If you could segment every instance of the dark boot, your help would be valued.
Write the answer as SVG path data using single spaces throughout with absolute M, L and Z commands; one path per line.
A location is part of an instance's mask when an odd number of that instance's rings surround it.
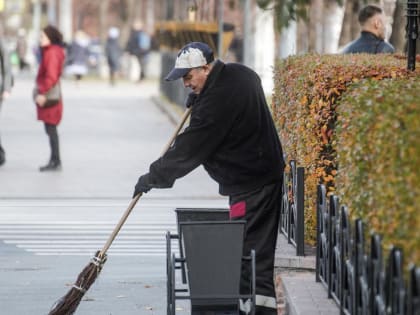
M 40 172 L 51 171 L 60 171 L 62 169 L 61 162 L 62 161 L 56 160 L 50 160 L 48 164 L 39 168 Z
M 55 125 L 45 123 L 45 129 L 49 139 L 51 151 L 50 160 L 48 164 L 42 167 L 40 167 L 40 171 L 42 172 L 47 171 L 57 171 L 61 170 L 61 162 L 59 152 L 59 142 L 57 130 L 57 126 Z

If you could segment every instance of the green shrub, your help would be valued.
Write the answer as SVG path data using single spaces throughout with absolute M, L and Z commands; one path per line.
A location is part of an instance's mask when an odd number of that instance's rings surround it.
M 275 87 L 272 102 L 272 111 L 284 149 L 288 160 L 293 159 L 297 161 L 298 165 L 305 167 L 305 239 L 307 243 L 314 244 L 316 239 L 316 186 L 320 183 L 326 184 L 329 194 L 334 193 L 336 188 L 337 162 L 336 154 L 343 150 L 344 143 L 339 144 L 335 136 L 338 108 L 345 102 L 337 102 L 353 85 L 364 86 L 364 82 L 376 82 L 386 79 L 387 82 L 407 81 L 411 77 L 420 75 L 419 65 L 415 73 L 407 72 L 406 67 L 406 61 L 405 57 L 393 55 L 373 55 L 360 54 L 356 55 L 316 55 L 294 56 L 278 62 L 275 69 Z M 355 198 L 349 193 L 344 196 L 343 202 L 348 204 L 348 198 Z M 340 160 L 340 167 L 347 168 L 344 162 Z M 351 104 L 347 104 L 350 112 L 351 114 Z M 358 186 L 361 192 L 366 188 Z M 364 220 L 371 220 L 367 216 Z M 404 90 L 400 85 L 400 91 Z
M 381 234 L 386 248 L 392 244 L 403 248 L 407 260 L 420 262 L 420 97 L 420 77 L 395 80 L 366 80 L 352 86 L 340 101 L 337 107 L 338 119 L 338 127 L 336 131 L 338 171 L 336 182 L 338 191 L 354 214 L 365 219 L 368 228 Z

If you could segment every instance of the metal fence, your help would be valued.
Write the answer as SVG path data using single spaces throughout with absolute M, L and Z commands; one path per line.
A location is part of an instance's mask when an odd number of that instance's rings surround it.
M 290 172 L 285 172 L 283 179 L 283 192 L 282 203 L 280 213 L 279 232 L 283 234 L 287 237 L 289 243 L 293 244 L 296 248 L 296 256 L 305 256 L 304 247 L 304 167 L 297 167 L 296 161 L 292 160 L 290 162 Z
M 328 289 L 328 297 L 334 299 L 340 308 L 340 314 L 361 315 L 371 314 L 376 315 L 420 315 L 420 267 L 412 266 L 405 280 L 403 269 L 403 254 L 401 250 L 395 247 L 391 249 L 386 263 L 384 262 L 382 246 L 380 236 L 376 234 L 371 234 L 369 246 L 365 246 L 364 224 L 360 218 L 351 223 L 347 206 L 340 206 L 338 196 L 331 195 L 328 202 L 325 186 L 319 184 L 317 195 L 317 244 L 316 267 L 316 281 L 321 283 Z M 369 248 L 368 253 L 365 248 Z

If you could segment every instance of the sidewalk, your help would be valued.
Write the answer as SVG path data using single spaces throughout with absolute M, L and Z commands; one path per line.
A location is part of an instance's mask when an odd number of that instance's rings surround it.
M 63 80 L 64 110 L 63 119 L 58 128 L 63 169 L 59 174 L 40 174 L 38 168 L 46 163 L 49 157 L 49 146 L 42 122 L 36 120 L 36 113 L 30 94 L 33 84 L 33 78 L 17 77 L 15 86 L 9 99 L 3 103 L 0 120 L 1 141 L 6 152 L 6 162 L 0 169 L 0 178 L 6 178 L 8 182 L 0 181 L 0 198 L 123 198 L 130 198 L 135 184 L 139 176 L 147 171 L 150 163 L 158 158 L 175 128 L 174 119 L 170 119 L 151 99 L 159 95 L 157 81 L 149 80 L 139 83 L 122 81 L 111 87 L 107 81 L 83 80 L 77 84 L 72 80 Z M 172 189 L 161 189 L 145 196 L 145 198 L 219 198 L 217 184 L 208 178 L 202 166 L 185 178 L 180 179 Z
M 287 242 L 286 238 L 283 234 L 279 234 L 277 241 L 277 247 L 275 259 L 275 281 L 276 285 L 279 315 L 326 315 L 339 314 L 339 309 L 333 300 L 327 298 L 327 291 L 321 284 L 315 281 L 315 270 L 316 258 L 313 248 L 305 249 L 306 256 L 300 257 L 296 255 L 296 248 Z

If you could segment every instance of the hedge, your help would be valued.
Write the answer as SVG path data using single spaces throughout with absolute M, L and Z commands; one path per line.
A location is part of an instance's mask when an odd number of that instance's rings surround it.
M 361 210 L 356 211 L 350 207 L 361 207 L 361 204 L 352 204 L 351 200 L 357 199 L 356 189 L 361 195 L 370 187 L 356 186 L 347 184 L 354 179 L 350 177 L 336 177 L 340 169 L 347 170 L 351 166 L 346 164 L 346 158 L 351 158 L 351 153 L 344 158 L 344 152 L 352 152 L 353 148 L 348 147 L 344 148 L 348 143 L 343 140 L 339 142 L 336 128 L 342 106 L 351 114 L 352 104 L 369 82 L 378 82 L 384 80 L 391 85 L 395 82 L 401 82 L 399 86 L 400 90 L 404 90 L 404 82 L 412 82 L 410 78 L 420 76 L 419 65 L 414 73 L 407 71 L 407 62 L 405 56 L 391 55 L 369 55 L 365 54 L 349 55 L 322 55 L 310 54 L 301 56 L 295 56 L 279 61 L 276 66 L 274 75 L 275 85 L 272 101 L 272 111 L 287 160 L 295 159 L 299 165 L 305 167 L 305 239 L 307 243 L 314 244 L 316 240 L 316 186 L 320 183 L 326 184 L 329 194 L 338 193 L 344 204 L 348 204 L 351 212 L 355 215 L 365 214 L 364 220 L 369 224 L 374 215 L 368 216 Z M 372 102 L 381 102 L 387 97 L 386 93 L 382 98 L 372 98 Z M 346 102 L 345 96 L 348 92 L 353 97 Z M 373 225 L 378 233 L 382 232 L 377 225 Z M 341 186 L 346 186 L 347 190 L 342 190 Z M 395 238 L 397 245 L 402 243 Z M 342 178 L 342 182 L 337 182 L 338 178 Z M 352 90 L 357 86 L 360 90 Z M 343 127 L 339 132 L 344 132 Z M 336 193 L 336 187 L 340 189 Z M 420 106 L 417 100 L 416 105 Z
M 370 80 L 354 86 L 344 96 L 337 108 L 338 118 L 338 127 L 336 131 L 338 171 L 336 182 L 338 191 L 354 214 L 364 218 L 369 224 L 369 228 L 380 233 L 387 248 L 392 244 L 403 248 L 408 260 L 420 262 L 420 75 L 419 77 L 396 80 Z

